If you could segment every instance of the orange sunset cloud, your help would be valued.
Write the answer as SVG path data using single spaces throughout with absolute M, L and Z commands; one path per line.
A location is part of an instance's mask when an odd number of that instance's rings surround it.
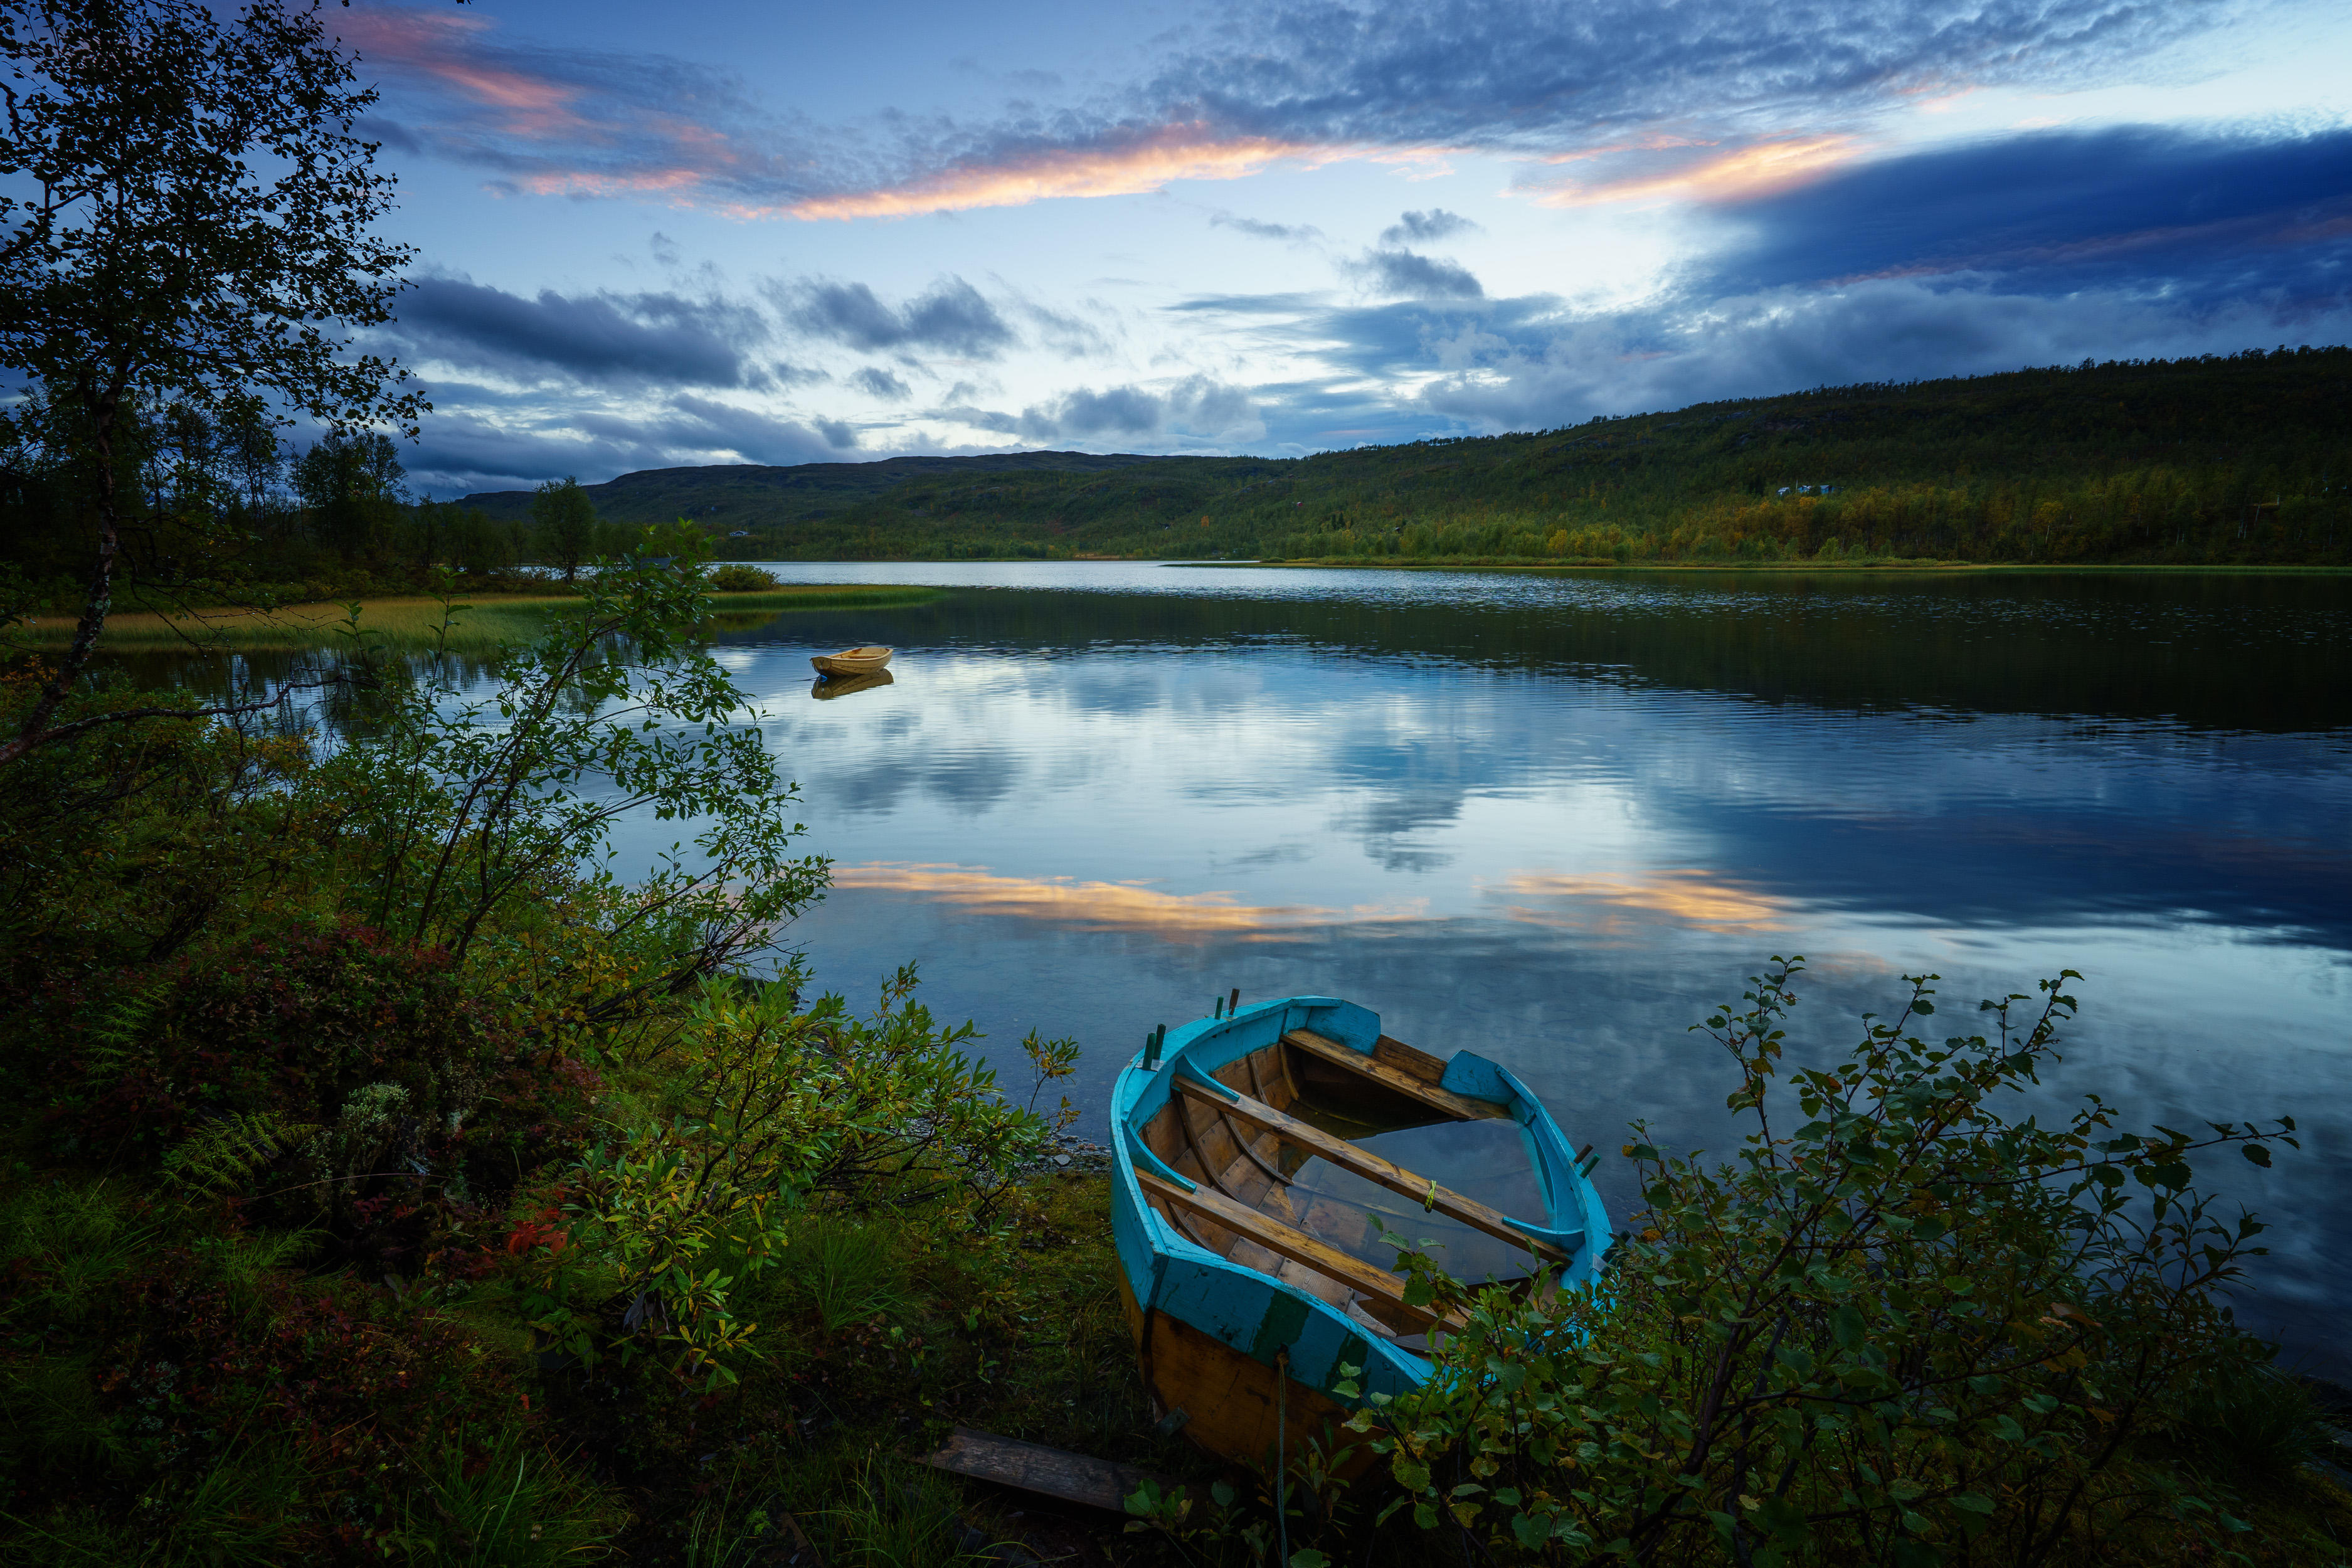
M 729 210 L 740 216 L 785 216 L 806 220 L 910 216 L 983 207 L 1022 205 L 1039 200 L 1145 194 L 1177 180 L 1226 180 L 1249 177 L 1284 158 L 1321 163 L 1347 154 L 1339 150 L 1260 137 L 1219 138 L 1202 126 L 1167 126 L 1139 140 L 1114 147 L 1056 149 L 1021 156 L 1003 163 L 965 164 L 888 187 Z
M 1866 149 L 1856 138 L 1841 133 L 1755 144 L 1659 174 L 1640 175 L 1591 183 L 1565 183 L 1544 189 L 1534 197 L 1539 205 L 1555 207 L 1574 207 L 1613 202 L 1664 198 L 1725 200 L 1762 195 L 1806 181 L 1860 157 Z

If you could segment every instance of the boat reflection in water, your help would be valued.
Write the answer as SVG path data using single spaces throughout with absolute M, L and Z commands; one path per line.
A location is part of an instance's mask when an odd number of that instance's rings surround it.
M 819 676 L 812 684 L 811 694 L 814 700 L 826 700 L 873 689 L 893 685 L 896 679 L 888 669 L 878 669 L 867 673 L 836 677 Z

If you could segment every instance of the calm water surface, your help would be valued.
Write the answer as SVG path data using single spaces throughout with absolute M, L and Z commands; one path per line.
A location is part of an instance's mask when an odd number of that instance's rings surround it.
M 2274 1225 L 2248 1315 L 2314 1368 L 2346 1376 L 2352 1186 L 2352 582 L 2217 577 L 1530 576 L 1073 564 L 785 564 L 789 580 L 932 583 L 955 591 L 932 605 L 890 612 L 796 614 L 727 634 L 721 657 L 768 705 L 767 736 L 803 793 L 810 846 L 835 860 L 835 890 L 794 929 L 824 986 L 863 996 L 897 963 L 919 959 L 935 1011 L 978 1021 L 1010 1070 L 1027 1029 L 1077 1036 L 1088 1050 L 1076 1092 L 1094 1132 L 1113 1073 L 1151 1026 L 1206 1013 L 1214 994 L 1336 993 L 1378 1009 L 1389 1032 L 1440 1055 L 1468 1047 L 1504 1062 L 1545 1097 L 1574 1140 L 1612 1148 L 1637 1117 L 1681 1147 L 1727 1147 L 1728 1066 L 1689 1026 L 1773 953 L 1810 960 L 1796 1034 L 1822 1050 L 1856 1038 L 1858 1012 L 1899 1007 L 1904 973 L 1938 972 L 1946 1019 L 1973 1029 L 1976 1002 L 2073 967 L 2083 1008 L 2048 1103 L 2097 1091 L 2140 1121 L 2297 1116 L 2305 1147 L 2264 1174 L 2231 1154 L 2212 1171 Z M 808 654 L 869 640 L 898 648 L 891 685 L 813 701 Z M 1621 1215 L 1633 1194 L 1614 1158 L 1596 1176 Z

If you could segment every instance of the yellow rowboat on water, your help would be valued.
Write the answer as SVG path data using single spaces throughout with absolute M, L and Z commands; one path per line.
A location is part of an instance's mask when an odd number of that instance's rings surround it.
M 893 650 L 884 646 L 862 646 L 829 655 L 812 656 L 811 663 L 821 675 L 830 678 L 866 675 L 884 669 L 889 664 Z

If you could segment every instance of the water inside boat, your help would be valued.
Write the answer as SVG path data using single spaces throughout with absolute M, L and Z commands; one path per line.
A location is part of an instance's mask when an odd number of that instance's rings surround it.
M 1214 1253 L 1329 1301 L 1357 1323 L 1409 1350 L 1423 1349 L 1433 1315 L 1404 1303 L 1394 1266 L 1401 1248 L 1417 1247 L 1457 1278 L 1474 1283 L 1526 1280 L 1539 1260 L 1530 1246 L 1500 1222 L 1511 1215 L 1540 1224 L 1548 1213 L 1528 1136 L 1498 1107 L 1449 1094 L 1437 1085 L 1444 1063 L 1384 1037 L 1370 1058 L 1298 1030 L 1215 1070 L 1216 1087 L 1179 1075 L 1168 1101 L 1142 1128 L 1143 1141 L 1162 1162 L 1196 1185 L 1189 1195 L 1166 1184 L 1148 1184 L 1147 1192 L 1172 1227 Z
M 1386 1268 L 1393 1266 L 1400 1246 L 1414 1247 L 1458 1279 L 1471 1282 L 1520 1280 L 1533 1270 L 1530 1252 L 1394 1192 L 1321 1156 L 1312 1156 L 1290 1171 L 1294 1205 L 1305 1193 L 1328 1208 L 1362 1212 L 1361 1234 L 1345 1241 L 1336 1235 L 1327 1237 L 1351 1254 Z M 1349 1139 L 1358 1147 L 1507 1215 L 1541 1218 L 1547 1211 L 1526 1136 L 1514 1121 L 1445 1121 L 1383 1131 Z M 1313 1107 L 1293 1106 L 1292 1113 L 1313 1123 Z

